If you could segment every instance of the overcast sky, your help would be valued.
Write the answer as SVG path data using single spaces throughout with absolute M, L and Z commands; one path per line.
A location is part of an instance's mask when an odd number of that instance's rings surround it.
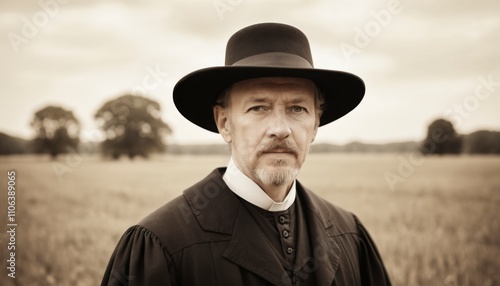
M 368 1 L 339 0 L 335 1 L 261 0 L 180 0 L 118 1 L 48 0 L 34 1 L 0 1 L 0 92 L 0 132 L 27 138 L 34 136 L 29 124 L 37 110 L 50 104 L 64 107 L 73 111 L 82 124 L 83 137 L 93 137 L 97 126 L 93 118 L 94 113 L 104 102 L 133 91 L 147 91 L 144 95 L 161 103 L 164 119 L 174 131 L 171 143 L 223 143 L 219 136 L 192 125 L 177 112 L 171 97 L 173 87 L 180 78 L 196 69 L 223 65 L 225 45 L 231 34 L 244 27 L 258 22 L 278 22 L 290 24 L 302 30 L 309 38 L 316 68 L 350 71 L 364 79 L 367 89 L 365 97 L 358 108 L 343 118 L 319 130 L 317 142 L 345 143 L 356 140 L 376 143 L 404 140 L 421 140 L 425 135 L 427 125 L 440 116 L 452 121 L 459 133 L 468 133 L 480 129 L 500 130 L 500 2 L 480 0 Z

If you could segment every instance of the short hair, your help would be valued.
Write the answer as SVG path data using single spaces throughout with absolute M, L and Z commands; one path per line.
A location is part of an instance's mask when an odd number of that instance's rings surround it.
M 315 110 L 318 114 L 319 119 L 326 108 L 326 103 L 325 98 L 322 92 L 317 86 L 318 85 L 314 84 L 315 88 Z M 232 85 L 222 91 L 217 97 L 215 102 L 215 106 L 219 106 L 224 108 L 229 107 L 230 103 L 230 95 L 232 87 Z

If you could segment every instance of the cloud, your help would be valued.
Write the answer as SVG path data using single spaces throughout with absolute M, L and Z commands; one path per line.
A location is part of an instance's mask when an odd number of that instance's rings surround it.
M 76 111 L 86 127 L 93 128 L 93 111 L 106 100 L 128 91 L 141 83 L 149 69 L 158 67 L 170 75 L 157 88 L 147 91 L 148 95 L 161 102 L 165 115 L 174 125 L 176 141 L 204 140 L 206 133 L 189 125 L 177 112 L 170 97 L 175 82 L 188 73 L 197 69 L 223 64 L 225 46 L 229 37 L 242 27 L 260 22 L 281 22 L 291 24 L 301 29 L 309 38 L 316 67 L 349 71 L 361 76 L 367 84 L 367 95 L 359 109 L 338 123 L 341 127 L 334 127 L 336 136 L 327 135 L 324 140 L 347 140 L 354 137 L 377 140 L 416 137 L 430 118 L 434 117 L 472 93 L 478 77 L 493 74 L 499 79 L 500 21 L 496 15 L 500 4 L 483 1 L 479 2 L 453 1 L 400 1 L 403 11 L 392 17 L 389 24 L 348 60 L 340 47 L 342 43 L 353 44 L 358 29 L 364 30 L 367 24 L 374 20 L 374 14 L 386 9 L 389 1 L 308 1 L 288 0 L 266 1 L 262 0 L 220 1 L 230 5 L 221 18 L 214 6 L 217 1 L 196 0 L 102 1 L 82 1 L 74 0 L 60 6 L 57 14 L 15 53 L 6 36 L 2 37 L 0 48 L 0 60 L 6 68 L 0 70 L 0 83 L 3 89 L 0 130 L 20 134 L 28 134 L 28 123 L 35 109 L 49 103 L 59 103 Z M 34 14 L 44 10 L 37 2 L 22 0 L 0 2 L 0 34 L 6 35 L 10 32 L 22 33 L 23 18 L 31 20 Z M 499 122 L 499 116 L 489 110 L 500 107 L 497 97 L 493 97 L 463 126 L 484 126 L 484 122 Z M 360 123 L 367 118 L 377 128 L 369 128 Z M 413 127 L 405 129 L 400 126 L 405 124 Z M 381 126 L 388 126 L 382 133 Z

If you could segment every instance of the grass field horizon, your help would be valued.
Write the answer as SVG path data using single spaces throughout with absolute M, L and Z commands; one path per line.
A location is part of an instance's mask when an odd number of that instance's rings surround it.
M 356 214 L 367 228 L 378 246 L 394 285 L 437 285 L 454 286 L 477 285 L 500 285 L 500 218 L 499 214 L 500 196 L 500 156 L 462 156 L 426 157 L 415 163 L 410 154 L 310 154 L 298 178 L 305 186 L 329 201 Z M 8 279 L 6 269 L 6 232 L 2 230 L 0 248 L 1 260 L 0 285 L 98 285 L 115 245 L 127 228 L 175 197 L 181 195 L 183 190 L 203 178 L 216 167 L 225 166 L 230 156 L 199 156 L 177 155 L 155 156 L 148 160 L 135 160 L 105 161 L 98 157 L 74 158 L 62 156 L 55 162 L 45 157 L 27 155 L 0 157 L 0 181 L 2 188 L 0 207 L 3 228 L 6 227 L 7 170 L 16 170 L 17 201 L 16 279 Z M 392 189 L 387 182 L 387 171 L 400 177 Z

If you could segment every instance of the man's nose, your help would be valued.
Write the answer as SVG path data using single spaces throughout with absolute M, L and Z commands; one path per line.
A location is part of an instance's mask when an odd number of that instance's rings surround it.
M 271 117 L 270 119 L 268 131 L 268 136 L 276 138 L 283 139 L 287 138 L 291 133 L 291 129 L 286 117 L 285 111 L 274 110 L 270 116 Z

